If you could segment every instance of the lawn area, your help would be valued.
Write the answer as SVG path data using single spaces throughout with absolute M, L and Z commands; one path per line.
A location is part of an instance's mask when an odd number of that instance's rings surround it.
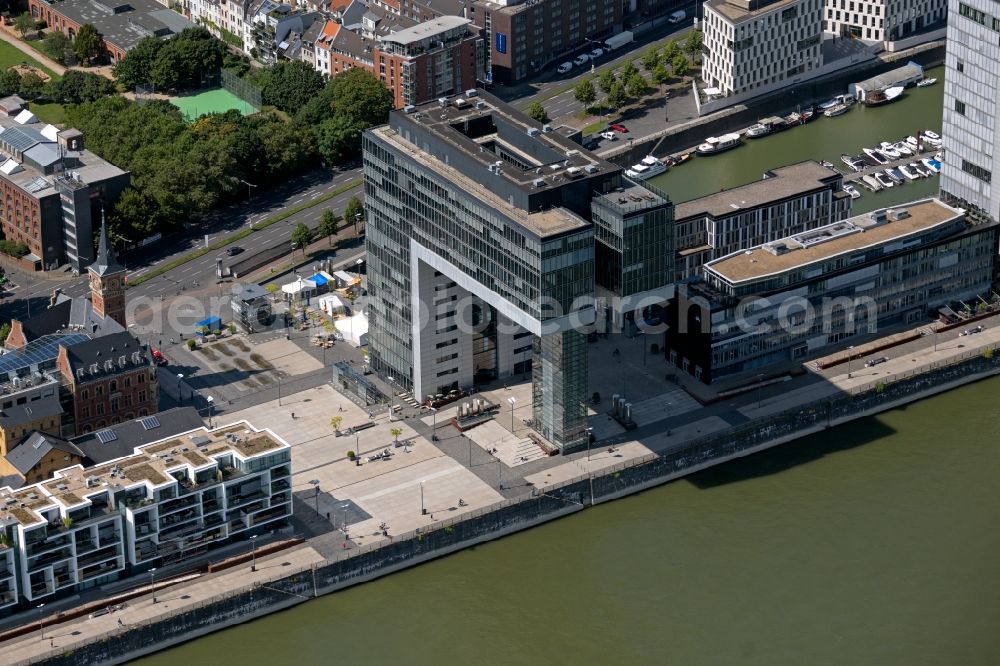
M 13 66 L 25 63 L 32 65 L 42 70 L 55 79 L 62 78 L 50 69 L 41 64 L 40 62 L 28 56 L 10 44 L 5 41 L 0 40 L 0 69 L 5 70 Z
M 65 110 L 63 105 L 58 103 L 49 103 L 31 102 L 29 106 L 30 110 L 43 122 L 55 125 L 61 124 L 65 122 Z

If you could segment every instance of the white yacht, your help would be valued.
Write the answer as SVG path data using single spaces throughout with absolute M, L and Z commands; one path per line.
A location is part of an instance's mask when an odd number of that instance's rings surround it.
M 887 142 L 883 141 L 877 149 L 883 154 L 890 158 L 894 160 L 901 158 L 900 152 L 891 144 Z
M 852 200 L 855 200 L 861 197 L 861 194 L 856 187 L 849 183 L 844 185 L 843 189 L 851 196 Z
M 632 166 L 625 173 L 626 176 L 634 180 L 646 180 L 667 171 L 667 166 L 660 160 L 652 156 L 647 156 L 642 159 L 640 163 Z
M 896 149 L 901 155 L 912 155 L 914 151 L 905 141 L 899 141 L 892 144 L 892 147 Z

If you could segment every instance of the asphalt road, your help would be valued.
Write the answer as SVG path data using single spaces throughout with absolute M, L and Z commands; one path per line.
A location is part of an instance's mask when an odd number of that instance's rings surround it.
M 178 235 L 139 251 L 121 254 L 119 258 L 127 268 L 129 277 L 137 277 L 165 262 L 171 261 L 193 250 L 204 246 L 204 234 L 208 234 L 210 244 L 225 235 L 243 229 L 250 221 L 259 222 L 286 208 L 303 204 L 347 183 L 361 178 L 360 168 L 338 171 L 318 170 L 298 176 L 292 181 L 265 192 L 245 203 L 232 206 L 209 217 L 202 226 L 184 235 Z M 7 292 L 0 306 L 0 319 L 26 316 L 28 312 L 27 296 L 31 299 L 30 308 L 37 312 L 46 307 L 52 291 L 57 288 L 71 296 L 82 296 L 89 292 L 86 275 L 74 278 L 68 273 L 49 274 L 44 277 L 19 271 L 9 271 L 10 279 L 19 286 L 11 292 Z M 201 285 L 214 284 L 216 260 L 219 256 L 226 257 L 224 247 L 208 253 L 128 290 L 128 298 L 170 296 L 184 288 L 193 288 L 195 281 Z M 342 213 L 351 196 L 360 196 L 360 186 L 314 207 L 304 210 L 263 230 L 232 243 L 244 249 L 243 253 L 233 259 L 241 258 L 286 240 L 290 243 L 291 230 L 301 221 L 314 228 L 326 208 Z

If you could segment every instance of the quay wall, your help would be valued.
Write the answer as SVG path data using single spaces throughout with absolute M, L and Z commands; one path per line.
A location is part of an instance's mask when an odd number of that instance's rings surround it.
M 807 404 L 687 443 L 666 453 L 625 462 L 597 476 L 583 476 L 534 494 L 509 500 L 427 528 L 345 553 L 320 565 L 288 572 L 262 586 L 236 589 L 193 608 L 183 609 L 148 623 L 132 625 L 70 650 L 39 654 L 33 663 L 67 666 L 83 663 L 122 663 L 223 628 L 269 614 L 322 595 L 374 579 L 465 548 L 581 511 L 589 506 L 624 497 L 726 461 L 789 442 L 829 427 L 888 410 L 1000 373 L 1000 356 L 991 348 L 969 350 L 956 360 L 934 363 Z

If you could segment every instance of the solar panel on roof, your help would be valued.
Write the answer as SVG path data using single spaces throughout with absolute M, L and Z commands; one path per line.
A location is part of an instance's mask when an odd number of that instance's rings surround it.
M 117 434 L 112 430 L 104 430 L 96 433 L 97 437 L 102 444 L 106 444 L 113 441 L 117 440 Z
M 154 415 L 149 417 L 145 417 L 139 420 L 146 431 L 159 427 L 160 423 Z
M 31 193 L 36 193 L 50 186 L 48 180 L 43 177 L 39 177 L 34 179 L 25 186 L 25 189 Z
M 15 372 L 35 364 L 42 366 L 52 365 L 58 354 L 59 344 L 71 345 L 88 340 L 89 336 L 82 333 L 73 333 L 67 334 L 57 333 L 43 336 L 30 342 L 26 346 L 14 351 L 9 352 L 0 356 L 0 375 L 6 372 Z

